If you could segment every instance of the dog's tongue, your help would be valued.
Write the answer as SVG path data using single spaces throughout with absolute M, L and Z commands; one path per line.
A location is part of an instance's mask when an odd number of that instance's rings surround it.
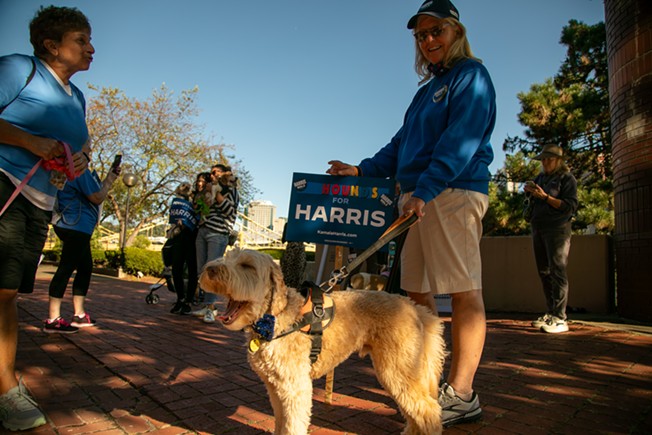
M 237 313 L 241 307 L 243 303 L 233 300 L 229 300 L 226 310 L 222 315 L 218 316 L 218 319 L 224 323 L 231 323 L 235 318 Z

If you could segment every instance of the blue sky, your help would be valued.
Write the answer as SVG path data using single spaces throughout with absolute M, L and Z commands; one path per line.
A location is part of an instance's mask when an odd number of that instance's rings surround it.
M 253 176 L 255 186 L 263 192 L 255 199 L 268 200 L 277 206 L 277 216 L 287 216 L 292 172 L 325 173 L 328 160 L 337 159 L 356 164 L 385 145 L 401 125 L 403 115 L 417 89 L 417 78 L 413 70 L 414 42 L 406 23 L 420 5 L 422 0 L 278 0 L 274 1 L 198 0 L 140 0 L 72 1 L 0 0 L 0 54 L 32 53 L 27 25 L 40 5 L 54 4 L 79 7 L 91 20 L 96 56 L 90 70 L 73 76 L 73 82 L 92 98 L 86 84 L 119 88 L 129 96 L 146 100 L 163 83 L 176 93 L 199 86 L 198 105 L 202 112 L 197 122 L 205 126 L 206 135 L 234 147 L 235 156 Z M 504 165 L 503 142 L 507 136 L 522 135 L 523 128 L 516 119 L 520 108 L 516 95 L 554 75 L 566 55 L 559 41 L 561 29 L 572 18 L 591 24 L 604 20 L 603 0 L 457 0 L 455 4 L 468 31 L 472 50 L 487 66 L 497 91 L 498 117 L 492 140 L 496 156 L 491 168 L 493 173 Z

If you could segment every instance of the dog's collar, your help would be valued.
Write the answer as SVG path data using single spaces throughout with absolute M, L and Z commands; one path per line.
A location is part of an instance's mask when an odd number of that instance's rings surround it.
M 302 318 L 280 334 L 274 337 L 275 321 L 275 317 L 267 313 L 252 325 L 253 330 L 257 336 L 251 339 L 249 343 L 249 351 L 254 354 L 261 346 L 260 338 L 268 342 L 285 336 L 297 331 L 301 331 L 310 335 L 312 339 L 312 344 L 310 356 L 312 364 L 315 362 L 321 350 L 321 339 L 323 331 L 329 326 L 334 318 L 335 310 L 335 306 L 331 297 L 324 295 L 323 290 L 318 286 L 311 282 L 304 282 L 301 287 L 301 292 L 304 296 L 305 302 L 301 309 Z

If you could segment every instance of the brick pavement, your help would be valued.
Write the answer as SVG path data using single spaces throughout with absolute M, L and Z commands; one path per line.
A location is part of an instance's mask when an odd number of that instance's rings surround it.
M 149 283 L 94 276 L 86 306 L 100 324 L 73 335 L 48 335 L 40 331 L 41 320 L 47 315 L 47 285 L 52 274 L 44 269 L 39 274 L 34 294 L 19 298 L 20 335 L 17 368 L 47 416 L 48 424 L 25 434 L 226 434 L 243 435 L 269 433 L 273 428 L 272 412 L 263 385 L 247 365 L 242 334 L 229 332 L 217 325 L 206 325 L 196 318 L 176 316 L 167 313 L 175 297 L 165 287 L 158 291 L 162 301 L 152 306 L 145 303 Z M 484 417 L 480 422 L 448 428 L 445 434 L 652 434 L 652 328 L 575 321 L 569 334 L 545 335 L 529 328 L 530 315 L 492 314 L 489 321 L 486 348 L 475 385 L 483 405 Z M 324 403 L 324 379 L 316 380 L 311 435 L 371 434 L 400 434 L 404 423 L 395 405 L 375 380 L 370 360 L 354 356 L 335 370 L 333 405 Z M 65 314 L 72 315 L 70 291 L 62 309 Z

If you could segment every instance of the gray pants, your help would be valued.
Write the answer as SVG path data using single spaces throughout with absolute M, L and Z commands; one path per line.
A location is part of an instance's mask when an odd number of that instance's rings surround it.
M 537 268 L 542 284 L 547 306 L 547 312 L 558 318 L 565 320 L 569 288 L 567 273 L 567 266 L 571 235 L 571 224 L 569 222 L 563 226 L 550 229 L 542 229 L 532 228 L 533 246 Z
M 196 252 L 198 272 L 198 276 L 201 275 L 203 268 L 207 262 L 223 257 L 228 245 L 228 235 L 214 232 L 205 226 L 200 226 L 196 240 Z M 216 294 L 206 292 L 204 302 L 207 304 L 215 303 L 218 299 Z

